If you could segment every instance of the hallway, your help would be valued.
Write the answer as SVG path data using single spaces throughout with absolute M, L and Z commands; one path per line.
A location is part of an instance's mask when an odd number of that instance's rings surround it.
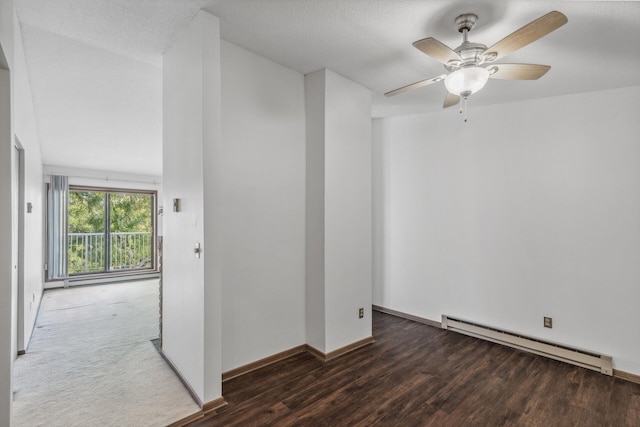
M 16 360 L 14 374 L 14 421 L 16 426 L 94 426 L 115 425 L 126 426 L 165 425 L 199 410 L 198 406 L 155 348 L 151 340 L 158 337 L 158 279 L 102 285 L 50 290 L 45 292 L 29 350 Z

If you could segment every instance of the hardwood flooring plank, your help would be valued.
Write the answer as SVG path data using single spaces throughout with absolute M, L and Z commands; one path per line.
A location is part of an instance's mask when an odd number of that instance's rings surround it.
M 425 404 L 425 396 L 442 386 L 440 380 L 430 375 L 419 374 L 402 389 L 396 388 L 388 390 L 387 394 L 392 398 L 383 404 L 380 404 L 373 408 L 362 407 L 358 409 L 362 416 L 358 417 L 360 425 L 372 425 L 376 423 L 391 425 L 416 414 L 420 415 L 420 419 L 426 419 L 438 410 L 431 405 Z
M 223 385 L 223 394 L 226 399 L 235 400 L 244 400 L 250 397 L 270 390 L 270 384 L 259 380 L 266 376 L 275 382 L 305 374 L 309 370 L 310 366 L 322 366 L 322 363 L 307 352 L 297 354 L 291 357 L 258 370 L 252 371 L 233 380 L 226 381 Z
M 610 396 L 607 414 L 607 420 L 606 425 L 613 426 L 640 426 L 640 389 L 630 382 L 616 378 L 614 382 L 614 389 Z
M 192 427 L 217 426 L 454 426 L 533 426 L 552 425 L 575 426 L 640 426 L 640 384 L 610 377 L 581 368 L 423 324 L 374 311 L 372 325 L 376 342 L 324 364 L 308 353 L 302 353 L 225 382 L 223 386 L 223 393 L 228 405 L 191 424 Z

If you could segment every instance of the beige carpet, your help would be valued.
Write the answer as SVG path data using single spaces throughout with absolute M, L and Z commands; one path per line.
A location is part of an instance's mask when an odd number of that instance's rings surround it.
M 176 376 L 159 354 L 150 340 L 158 337 L 158 280 L 46 290 L 28 353 L 18 358 L 14 366 L 14 426 L 163 426 L 196 412 L 199 408 Z

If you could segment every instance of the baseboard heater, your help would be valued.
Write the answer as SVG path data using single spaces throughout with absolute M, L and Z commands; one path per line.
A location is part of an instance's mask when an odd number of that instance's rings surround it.
M 126 281 L 135 281 L 140 280 L 155 279 L 160 277 L 159 272 L 148 272 L 146 273 L 140 273 L 124 275 L 119 275 L 96 277 L 87 277 L 87 276 L 75 278 L 69 278 L 64 280 L 64 287 L 80 285 L 102 284 Z
M 455 317 L 442 315 L 442 328 L 511 347 L 596 371 L 613 376 L 612 357 L 591 352 L 529 337 L 520 334 L 491 327 Z

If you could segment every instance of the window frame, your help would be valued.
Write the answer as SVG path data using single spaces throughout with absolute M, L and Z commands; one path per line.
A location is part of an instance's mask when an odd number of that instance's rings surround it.
M 146 195 L 151 197 L 151 267 L 119 270 L 107 270 L 107 263 L 104 271 L 89 272 L 85 272 L 67 275 L 66 279 L 72 278 L 74 279 L 86 277 L 108 277 L 132 275 L 152 272 L 154 273 L 158 271 L 157 249 L 158 233 L 157 227 L 158 223 L 157 213 L 158 209 L 158 192 L 154 190 L 136 189 L 126 188 L 77 185 L 69 184 L 69 193 L 74 192 L 98 192 L 105 193 L 105 225 L 108 225 L 110 212 L 109 195 L 114 194 L 135 194 Z M 45 274 L 45 282 L 63 280 L 63 278 L 58 278 L 48 279 Z M 105 234 L 105 238 L 110 235 L 110 227 L 106 227 Z M 47 255 L 47 266 L 48 264 L 48 253 Z

